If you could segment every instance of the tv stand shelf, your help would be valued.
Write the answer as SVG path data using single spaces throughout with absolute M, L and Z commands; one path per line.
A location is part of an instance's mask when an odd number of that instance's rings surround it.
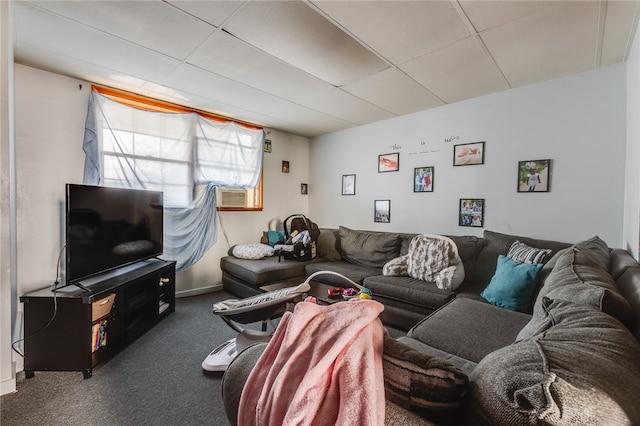
M 27 377 L 33 377 L 35 371 L 81 371 L 85 378 L 91 377 L 93 367 L 113 356 L 175 310 L 175 262 L 156 259 L 148 259 L 81 282 L 90 291 L 71 285 L 54 290 L 49 287 L 20 296 L 20 301 L 24 303 L 24 369 Z

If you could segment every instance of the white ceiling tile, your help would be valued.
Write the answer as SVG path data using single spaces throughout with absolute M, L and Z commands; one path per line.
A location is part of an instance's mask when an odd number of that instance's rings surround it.
M 595 66 L 598 36 L 599 2 L 558 2 L 554 7 L 546 8 L 536 13 L 500 26 L 489 29 L 481 33 L 482 39 L 510 84 L 515 87 L 589 69 Z
M 336 22 L 347 29 L 352 34 L 394 64 L 402 63 L 452 43 L 469 35 L 469 32 L 457 12 L 449 1 L 378 1 L 370 2 L 348 1 L 311 1 L 314 5 Z
M 267 1 L 253 0 L 209 1 L 189 0 L 71 1 L 13 0 L 14 60 L 26 65 L 208 111 L 239 120 L 309 137 L 420 110 L 525 84 L 550 79 L 625 60 L 633 40 L 640 1 L 520 1 L 435 0 L 381 1 L 335 1 L 313 0 Z
M 63 15 L 74 21 L 103 32 L 170 56 L 182 60 L 214 30 L 212 26 L 160 0 L 133 1 L 29 1 L 28 3 L 57 14 Z
M 388 67 L 386 63 L 350 37 L 303 2 L 270 1 L 268 2 L 252 2 L 224 25 L 224 29 L 236 37 L 335 86 L 341 86 Z
M 459 3 L 465 13 L 473 25 L 476 31 L 480 32 L 489 28 L 494 27 L 521 18 L 557 4 L 557 0 L 551 1 L 540 1 L 536 0 L 530 1 L 498 1 L 492 0 L 488 1 L 468 0 L 460 0 Z
M 85 26 L 17 2 L 15 6 L 17 47 L 15 54 L 17 60 L 24 62 L 26 56 L 46 55 L 46 51 L 62 56 L 54 59 L 52 55 L 48 55 L 56 64 L 69 70 L 66 74 L 81 75 L 81 69 L 75 69 L 80 64 L 92 64 L 111 70 L 115 74 L 129 75 L 137 78 L 159 82 L 181 63 L 174 59 L 113 36 L 97 31 Z M 65 58 L 78 60 L 63 66 Z
M 301 104 L 312 109 L 344 120 L 351 123 L 359 125 L 390 118 L 393 117 L 393 114 L 335 87 L 332 91 L 308 97 Z
M 600 66 L 608 65 L 626 60 L 631 46 L 634 26 L 638 19 L 638 5 L 636 2 L 620 1 L 608 1 L 606 8 L 606 17 L 604 25 L 604 32 L 602 46 L 602 52 Z
M 457 101 L 507 89 L 508 87 L 484 52 L 475 36 L 471 36 L 446 48 L 429 54 L 400 66 L 401 69 L 436 95 L 448 103 Z
M 309 128 L 320 129 L 332 129 L 329 131 L 337 131 L 353 127 L 354 124 L 326 114 L 305 107 L 300 105 L 291 104 L 280 110 L 274 110 L 272 113 L 278 117 L 286 117 L 287 121 L 309 123 Z
M 355 95 L 396 115 L 403 115 L 442 105 L 445 103 L 414 80 L 395 68 L 390 68 L 372 76 L 342 88 L 344 90 Z
M 272 96 L 250 87 L 206 71 L 188 64 L 181 64 L 166 81 L 164 85 L 175 89 L 181 92 L 191 93 L 206 97 L 221 103 L 235 106 L 246 110 L 262 113 L 274 109 L 279 109 L 288 106 L 291 102 Z
M 188 59 L 189 63 L 214 73 L 245 84 L 271 94 L 297 102 L 301 101 L 311 95 L 332 90 L 333 86 L 258 49 L 224 32 L 220 31 L 213 35 L 194 52 Z
M 219 1 L 185 0 L 169 0 L 166 2 L 216 27 L 218 27 L 246 2 L 244 1 L 235 1 L 231 0 Z

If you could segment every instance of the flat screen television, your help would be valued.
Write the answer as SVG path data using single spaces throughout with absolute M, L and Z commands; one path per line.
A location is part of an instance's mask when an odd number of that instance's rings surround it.
M 72 184 L 66 184 L 66 284 L 77 284 L 88 278 L 129 264 L 161 255 L 163 251 L 163 192 L 154 191 L 104 187 Z

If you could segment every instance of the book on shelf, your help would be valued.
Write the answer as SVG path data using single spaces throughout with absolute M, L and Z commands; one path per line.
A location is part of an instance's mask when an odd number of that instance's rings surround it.
M 96 323 L 92 326 L 92 352 L 95 352 L 102 347 L 107 346 L 107 320 L 103 320 Z
M 159 302 L 159 314 L 160 314 L 167 310 L 170 306 L 169 304 L 161 300 Z

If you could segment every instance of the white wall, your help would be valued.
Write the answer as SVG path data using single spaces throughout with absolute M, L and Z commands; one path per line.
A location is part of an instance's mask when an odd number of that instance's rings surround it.
M 16 128 L 18 244 L 18 294 L 53 284 L 56 274 L 56 264 L 61 245 L 64 195 L 64 183 L 82 183 L 84 154 L 81 148 L 91 83 L 16 64 Z M 283 218 L 292 213 L 307 213 L 308 197 L 300 194 L 300 183 L 308 183 L 308 139 L 271 130 L 272 152 L 264 155 L 264 210 L 260 212 L 222 212 L 222 222 L 231 244 L 257 242 L 272 218 Z M 196 266 L 178 275 L 176 285 L 177 295 L 189 295 L 219 287 L 221 280 L 219 261 L 228 249 L 223 233 L 219 229 L 217 243 Z M 281 172 L 281 160 L 290 160 L 291 172 L 287 174 Z
M 627 145 L 625 191 L 624 238 L 623 247 L 627 249 L 638 259 L 640 247 L 639 235 L 640 229 L 640 125 L 640 34 L 636 32 L 627 64 L 627 76 L 626 80 L 627 106 L 626 116 L 627 120 Z
M 0 259 L 0 395 L 15 391 L 16 384 L 12 358 L 11 342 L 12 338 L 12 323 L 15 292 L 11 266 L 13 258 L 12 254 L 11 221 L 11 188 L 13 183 L 12 172 L 12 155 L 11 150 L 13 138 L 12 110 L 13 100 L 13 60 L 12 25 L 10 20 L 11 6 L 10 2 L 0 2 L 0 195 Z
M 428 233 L 463 234 L 482 235 L 482 228 L 458 227 L 457 211 L 460 198 L 482 198 L 486 200 L 485 229 L 508 233 L 566 241 L 577 241 L 597 234 L 612 246 L 621 247 L 624 193 L 625 141 L 625 63 L 498 93 L 360 127 L 324 135 L 311 140 L 310 156 L 311 180 L 316 189 L 310 199 L 311 216 L 322 226 Z M 517 161 L 552 158 L 551 192 L 546 193 L 516 193 Z M 453 144 L 486 141 L 485 165 L 453 167 Z M 413 169 L 422 166 L 435 166 L 434 193 L 413 193 Z M 400 152 L 400 171 L 377 173 L 377 155 L 395 151 Z M 391 224 L 373 222 L 373 204 L 376 199 L 391 199 Z M 341 175 L 356 173 L 356 196 L 341 196 Z

